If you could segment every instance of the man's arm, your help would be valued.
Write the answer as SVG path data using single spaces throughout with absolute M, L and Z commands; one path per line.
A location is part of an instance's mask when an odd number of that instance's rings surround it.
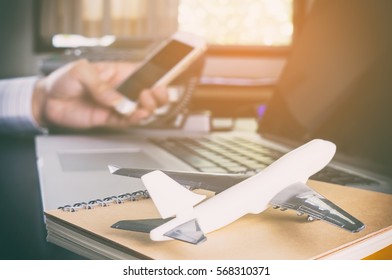
M 92 64 L 85 60 L 79 60 L 59 68 L 48 76 L 39 78 L 38 77 L 22 78 L 0 81 L 0 132 L 13 133 L 20 132 L 29 133 L 47 131 L 41 127 L 61 127 L 73 129 L 87 129 L 99 127 L 124 128 L 135 125 L 154 114 L 155 109 L 167 103 L 169 99 L 165 88 L 146 89 L 141 92 L 138 100 L 134 102 L 115 90 L 119 85 L 135 68 L 129 63 L 115 63 L 105 62 Z
M 19 78 L 0 80 L 0 132 L 3 133 L 13 134 L 20 133 L 41 133 L 47 131 L 38 125 L 33 116 L 32 105 L 32 101 L 35 84 L 39 78 L 37 77 L 25 77 L 23 78 Z

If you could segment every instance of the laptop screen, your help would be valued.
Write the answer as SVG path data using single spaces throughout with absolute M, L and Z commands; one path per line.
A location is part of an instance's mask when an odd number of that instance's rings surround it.
M 389 29 L 392 24 L 392 1 L 380 0 L 373 2 L 353 0 L 335 1 L 321 0 L 314 3 L 298 41 L 294 42 L 292 51 L 275 92 L 260 123 L 259 129 L 264 137 L 282 141 L 287 144 L 298 145 L 314 138 L 328 139 L 336 143 L 339 156 L 355 158 L 355 163 L 390 175 L 392 170 L 392 125 L 388 123 L 392 118 L 392 56 L 392 37 Z

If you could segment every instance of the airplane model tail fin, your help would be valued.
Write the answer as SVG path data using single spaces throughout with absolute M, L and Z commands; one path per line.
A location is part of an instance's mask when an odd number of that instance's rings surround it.
M 188 190 L 165 174 L 161 171 L 157 170 L 142 176 L 141 178 L 150 195 L 162 218 L 167 218 L 175 215 L 179 213 L 183 213 L 187 212 L 193 208 L 193 206 L 197 204 L 206 198 L 206 196 L 193 193 L 193 192 Z

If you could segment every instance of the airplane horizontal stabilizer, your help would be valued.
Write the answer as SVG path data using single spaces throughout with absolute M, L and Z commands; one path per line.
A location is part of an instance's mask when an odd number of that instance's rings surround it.
M 270 201 L 270 204 L 282 210 L 287 209 L 292 209 L 297 211 L 299 215 L 306 214 L 313 219 L 322 220 L 352 232 L 357 232 L 362 230 L 366 226 L 354 217 L 303 183 L 298 182 L 289 186 L 279 193 Z
M 122 220 L 117 222 L 111 226 L 112 228 L 125 230 L 139 232 L 148 233 L 152 230 L 161 225 L 171 220 L 173 218 L 163 219 L 157 218 L 159 219 L 154 219 L 132 220 Z

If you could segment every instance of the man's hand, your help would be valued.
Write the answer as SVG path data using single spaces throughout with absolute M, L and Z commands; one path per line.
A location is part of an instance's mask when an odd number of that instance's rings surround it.
M 166 90 L 162 88 L 152 90 L 146 89 L 141 92 L 135 109 L 135 104 L 114 89 L 134 70 L 135 66 L 130 63 L 110 62 L 90 63 L 85 60 L 78 60 L 62 67 L 37 82 L 33 98 L 33 114 L 39 125 L 44 126 L 55 126 L 79 129 L 85 129 L 97 127 L 105 127 L 122 128 L 136 124 L 152 115 L 155 109 L 167 103 L 168 99 Z

